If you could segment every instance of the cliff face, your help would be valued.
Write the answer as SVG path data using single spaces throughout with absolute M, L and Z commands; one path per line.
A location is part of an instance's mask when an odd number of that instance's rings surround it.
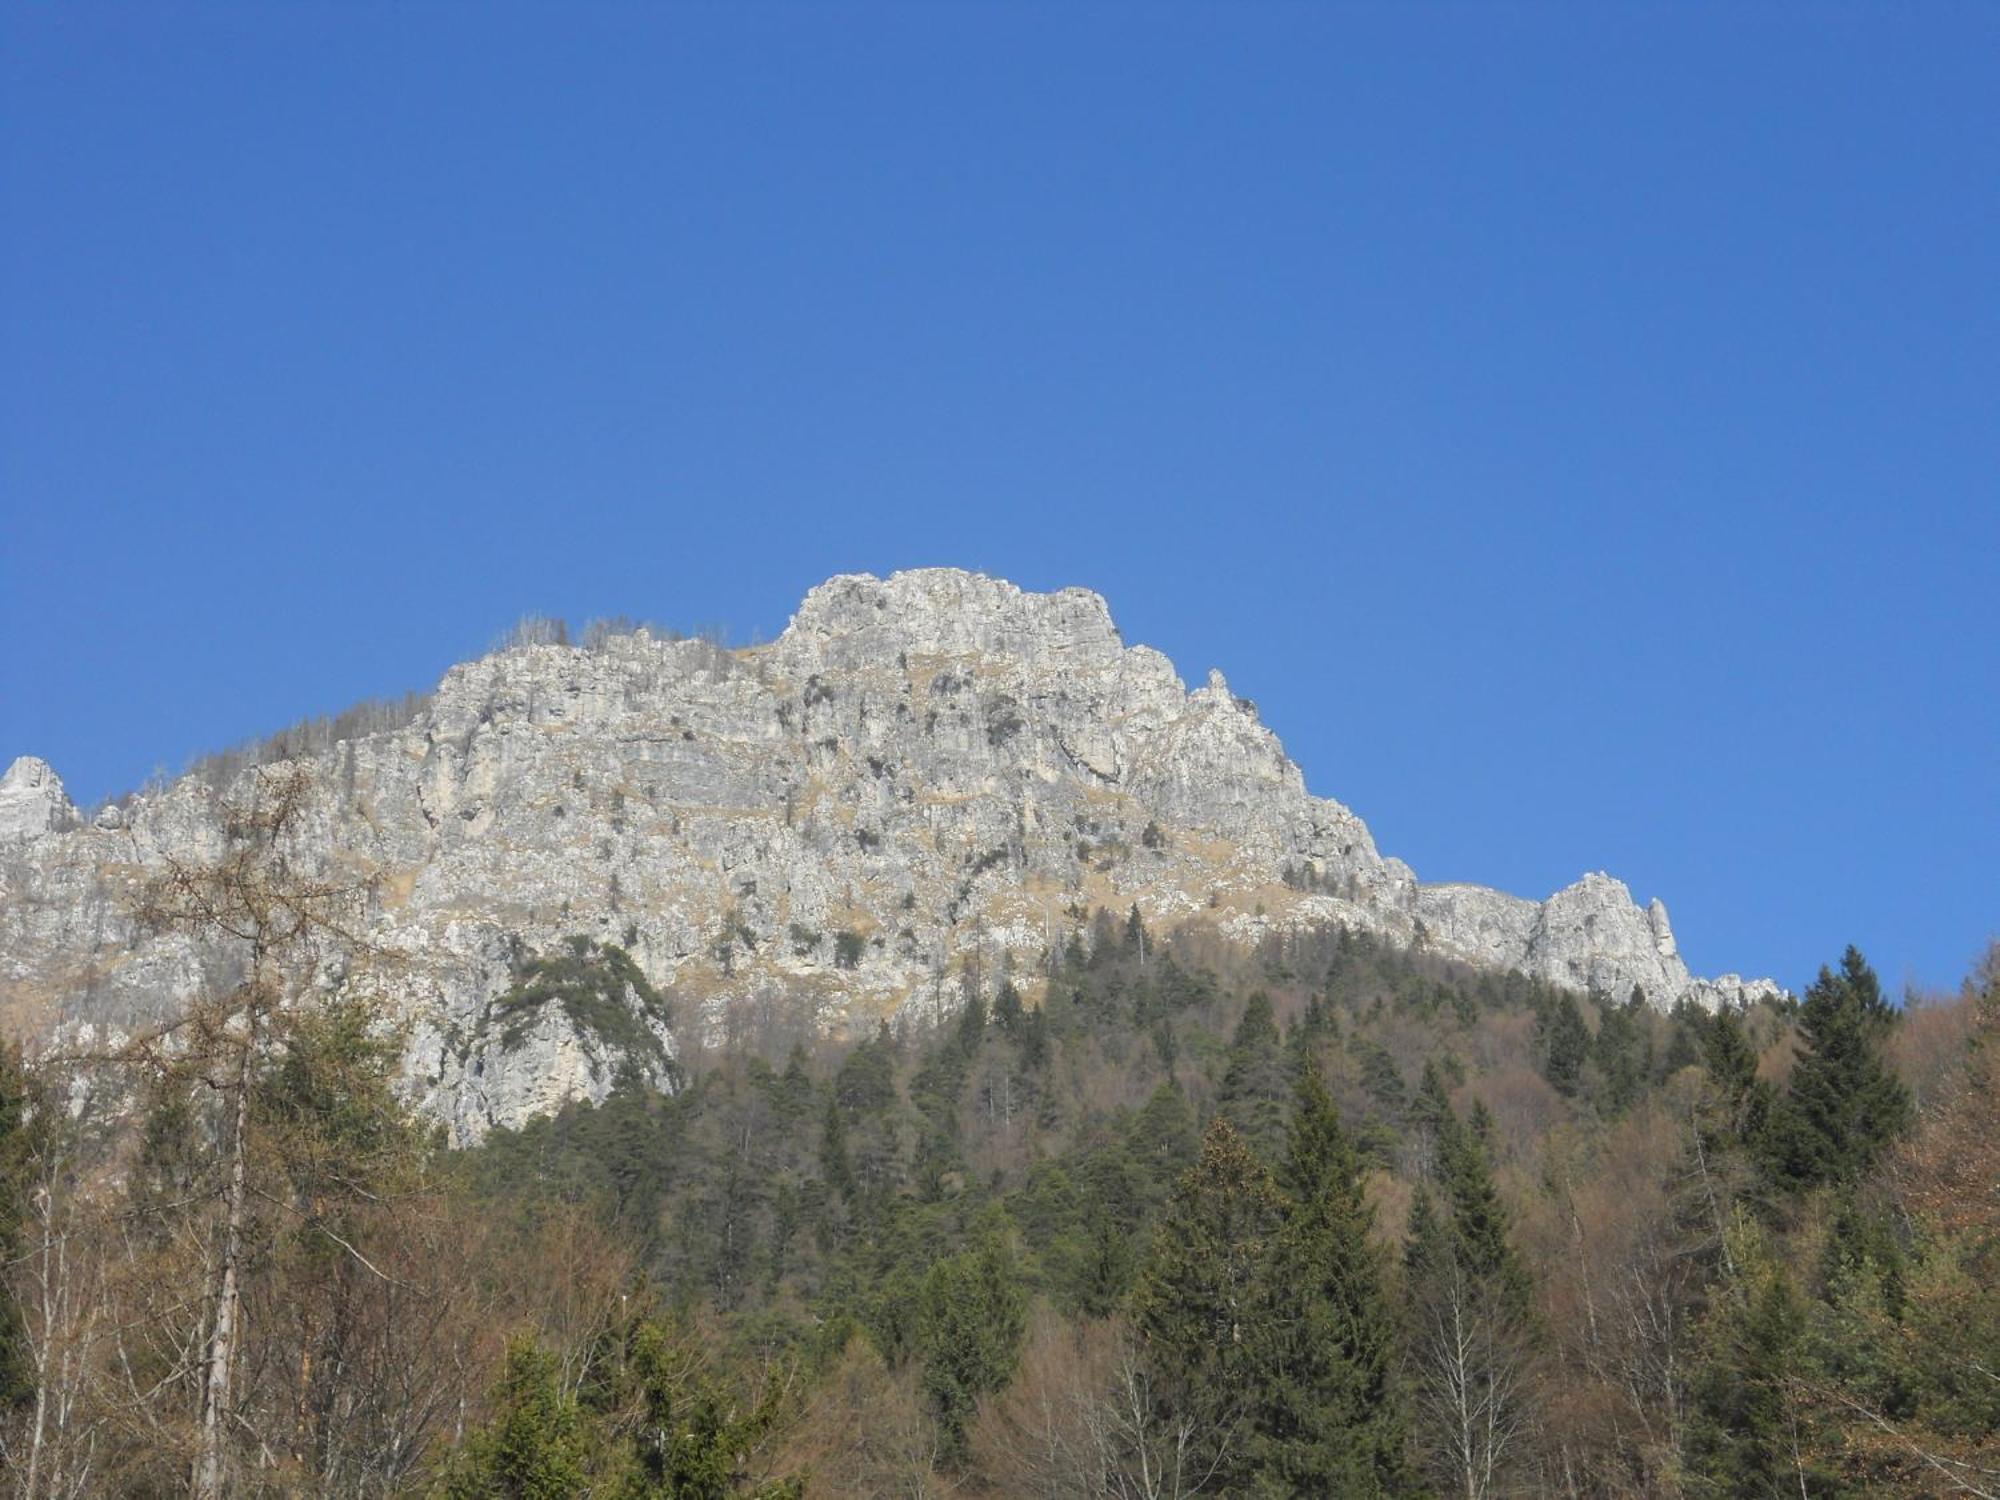
M 622 1066 L 667 1086 L 676 1034 L 749 1012 L 822 1027 L 945 1005 L 960 966 L 1012 956 L 1024 970 L 1074 927 L 1073 907 L 1138 908 L 1155 928 L 1199 915 L 1246 939 L 1275 927 L 1335 921 L 1563 984 L 1710 1006 L 1776 990 L 1768 981 L 1695 980 L 1678 957 L 1664 907 L 1638 908 L 1620 882 L 1594 874 L 1539 904 L 1475 886 L 1420 884 L 1342 804 L 1307 794 L 1299 769 L 1218 674 L 1190 693 L 1158 651 L 1122 645 L 1103 599 L 1080 589 L 1040 595 L 954 569 L 842 577 L 812 590 L 777 643 L 739 651 L 637 633 L 582 647 L 520 646 L 453 669 L 406 724 L 339 740 L 309 755 L 315 788 L 300 846 L 322 874 L 368 881 L 367 940 L 398 961 L 379 969 L 410 1023 L 409 1076 L 460 1141 L 608 1088 Z M 228 957 L 135 930 L 130 893 L 169 856 L 198 861 L 220 849 L 219 807 L 245 795 L 252 769 L 192 775 L 84 823 L 45 763 L 23 758 L 0 780 L 0 1014 L 17 1026 L 132 1028 L 217 978 Z M 520 1004 L 521 955 L 558 953 L 579 934 L 631 954 L 604 994 L 622 1020 L 580 1006 Z

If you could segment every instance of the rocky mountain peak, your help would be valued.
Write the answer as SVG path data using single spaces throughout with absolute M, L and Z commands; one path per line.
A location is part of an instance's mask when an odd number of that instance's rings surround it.
M 581 1096 L 601 1097 L 626 1070 L 669 1085 L 678 1040 L 758 1015 L 760 1025 L 837 1028 L 948 1009 L 968 972 L 1033 974 L 1091 910 L 1137 908 L 1155 930 L 1199 922 L 1234 940 L 1332 922 L 1580 989 L 1715 1006 L 1776 986 L 1689 976 L 1660 903 L 1641 909 L 1621 882 L 1597 873 L 1539 903 L 1476 886 L 1421 884 L 1344 805 L 1309 793 L 1299 768 L 1218 671 L 1191 693 L 1160 652 L 1123 643 L 1102 597 L 1081 588 L 1038 594 L 977 573 L 939 568 L 834 578 L 810 591 L 777 642 L 743 650 L 640 632 L 595 636 L 590 645 L 522 644 L 451 669 L 431 696 L 392 716 L 332 721 L 346 732 L 218 760 L 84 828 L 45 764 L 22 759 L 0 784 L 0 831 L 20 852 L 0 867 L 0 1004 L 14 1014 L 119 1027 L 158 1013 L 212 978 L 219 956 L 138 931 L 129 915 L 132 884 L 169 855 L 196 860 L 216 847 L 220 810 L 249 793 L 259 760 L 283 752 L 314 773 L 306 842 L 327 871 L 368 881 L 370 943 L 401 958 L 393 987 L 410 1021 L 409 1077 L 462 1141 Z M 522 985 L 561 955 L 582 999 Z
M 0 779 L 0 842 L 25 840 L 65 829 L 78 821 L 77 810 L 68 797 L 60 778 L 47 762 L 34 756 L 23 755 L 14 760 Z
M 775 646 L 773 656 L 790 668 L 848 670 L 895 666 L 901 658 L 978 658 L 1009 662 L 1032 669 L 1066 663 L 1103 665 L 1115 661 L 1123 647 L 1104 598 L 1086 589 L 1070 588 L 1051 593 L 1031 593 L 1002 580 L 949 567 L 902 571 L 882 580 L 870 574 L 840 575 L 810 590 Z

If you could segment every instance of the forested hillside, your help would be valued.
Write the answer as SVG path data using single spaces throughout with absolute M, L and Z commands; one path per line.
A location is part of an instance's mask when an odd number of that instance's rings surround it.
M 838 1042 L 800 1037 L 746 1006 L 662 1095 L 629 1077 L 606 1098 L 455 1153 L 402 1101 L 399 1036 L 359 979 L 327 1000 L 298 1002 L 280 960 L 291 945 L 339 948 L 338 893 L 242 865 L 184 872 L 152 893 L 154 924 L 227 922 L 248 944 L 241 979 L 169 1028 L 113 1050 L 7 1060 L 0 1126 L 5 1192 L 4 1453 L 13 1494 L 447 1496 L 1980 1495 L 2000 1482 L 2000 962 L 1991 956 L 1960 994 L 1899 1011 L 1852 949 L 1794 1005 L 1661 1015 L 1640 995 L 1575 995 L 1335 928 L 1233 949 L 1196 926 L 1156 933 L 1136 913 L 1070 911 L 1071 936 L 1043 973 L 967 964 L 955 1020 Z M 518 955 L 507 1006 L 562 1005 L 583 1016 L 630 968 L 620 946 L 581 937 L 552 953 Z

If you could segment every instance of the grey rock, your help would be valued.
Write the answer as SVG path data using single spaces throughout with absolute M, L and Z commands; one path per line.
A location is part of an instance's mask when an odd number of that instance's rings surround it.
M 16 758 L 0 780 L 0 843 L 23 842 L 71 827 L 80 819 L 54 769 L 45 761 L 30 755 Z
M 1696 980 L 1680 961 L 1663 906 L 1639 907 L 1619 881 L 1593 874 L 1539 904 L 1471 885 L 1421 885 L 1341 803 L 1311 795 L 1277 739 L 1217 673 L 1190 693 L 1160 652 L 1123 644 L 1102 598 L 1080 588 L 1039 595 L 975 573 L 929 570 L 837 577 L 812 590 L 776 643 L 736 650 L 638 632 L 582 646 L 520 645 L 453 668 L 409 721 L 355 734 L 308 755 L 315 781 L 301 857 L 327 876 L 369 882 L 366 937 L 392 961 L 346 977 L 387 989 L 411 1028 L 406 1074 L 420 1101 L 462 1141 L 610 1089 L 619 1061 L 554 1007 L 509 1039 L 491 1021 L 516 953 L 551 951 L 573 933 L 623 945 L 675 1011 L 659 1050 L 746 1026 L 778 1036 L 946 1012 L 966 966 L 1011 964 L 1022 976 L 1073 928 L 1072 909 L 1138 907 L 1152 927 L 1206 921 L 1233 937 L 1335 922 L 1563 984 L 1713 1006 L 1776 990 L 1768 981 Z M 199 861 L 221 848 L 218 809 L 247 794 L 255 768 L 225 761 L 127 801 L 118 816 L 85 826 L 43 762 L 18 760 L 0 791 L 0 1005 L 53 1026 L 130 1027 L 169 1010 L 225 971 L 229 955 L 135 930 L 131 894 L 167 857 Z

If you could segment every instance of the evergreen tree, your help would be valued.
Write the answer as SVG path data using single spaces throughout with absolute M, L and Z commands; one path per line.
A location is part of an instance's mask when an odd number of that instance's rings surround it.
M 976 1057 L 983 1041 L 987 1018 L 987 1007 L 984 999 L 975 986 L 969 983 L 963 989 L 961 1004 L 956 1023 L 956 1038 L 957 1050 L 962 1058 L 969 1060 Z
M 722 1384 L 703 1371 L 700 1351 L 652 1320 L 635 1329 L 621 1383 L 632 1388 L 625 1401 L 637 1409 L 629 1421 L 630 1454 L 623 1482 L 615 1491 L 618 1500 L 774 1500 L 800 1500 L 806 1490 L 801 1478 L 752 1487 L 745 1476 L 745 1456 L 773 1425 L 780 1411 L 775 1390 L 745 1409 Z
M 1317 1071 L 1301 1076 L 1280 1185 L 1286 1196 L 1283 1227 L 1272 1240 L 1259 1306 L 1253 1451 L 1260 1491 L 1288 1495 L 1382 1496 L 1405 1492 L 1409 1479 L 1405 1464 L 1406 1421 L 1395 1373 L 1395 1323 L 1382 1289 L 1378 1259 L 1369 1239 L 1373 1216 L 1362 1192 L 1359 1160 Z
M 1765 1263 L 1754 1266 L 1744 1286 L 1727 1291 L 1712 1310 L 1703 1330 L 1701 1356 L 1690 1383 L 1691 1411 L 1687 1438 L 1688 1492 L 1701 1500 L 1769 1500 L 1810 1493 L 1797 1464 L 1797 1437 L 1786 1385 L 1800 1328 L 1800 1307 L 1781 1266 Z
M 848 1148 L 845 1123 L 837 1096 L 829 1098 L 822 1129 L 820 1159 L 822 1176 L 830 1189 L 843 1199 L 853 1197 L 856 1183 Z
M 1144 958 L 1149 944 L 1148 933 L 1136 903 L 1131 906 L 1122 936 L 1122 951 L 1126 956 Z
M 495 1391 L 497 1412 L 486 1428 L 469 1440 L 460 1460 L 442 1485 L 443 1500 L 569 1500 L 587 1491 L 588 1440 L 584 1421 L 575 1400 L 562 1389 L 555 1359 L 525 1339 L 509 1345 L 505 1367 Z
M 1103 1204 L 1093 1205 L 1081 1234 L 1070 1243 L 1067 1302 L 1085 1317 L 1101 1318 L 1110 1316 L 1120 1305 L 1133 1280 L 1134 1264 L 1131 1236 Z
M 1736 1147 L 1754 1148 L 1761 1144 L 1768 1122 L 1773 1097 L 1769 1085 L 1758 1077 L 1758 1058 L 1738 1012 L 1723 1008 L 1710 1019 L 1703 1033 L 1702 1060 L 1714 1086 L 1718 1112 L 1711 1144 L 1718 1148 Z
M 1671 1077 L 1686 1067 L 1702 1062 L 1706 1018 L 1701 1010 L 1685 997 L 1675 1002 L 1670 1014 L 1671 1030 L 1661 1065 L 1661 1077 Z
M 1643 992 L 1635 986 L 1631 997 L 1623 1006 L 1606 1006 L 1602 1011 L 1598 1033 L 1592 1051 L 1604 1080 L 1602 1108 L 1610 1116 L 1622 1115 L 1640 1096 L 1651 1070 L 1651 1038 L 1644 1021 L 1645 1003 Z
M 802 1044 L 795 1041 L 789 1051 L 785 1069 L 776 1081 L 773 1091 L 774 1105 L 781 1119 L 789 1126 L 802 1121 L 810 1111 L 814 1090 L 806 1053 Z
M 1565 991 L 1542 1010 L 1540 1026 L 1544 1076 L 1559 1093 L 1572 1098 L 1581 1088 L 1583 1066 L 1589 1054 L 1591 1037 L 1574 997 Z
M 38 1114 L 31 1101 L 33 1082 L 23 1065 L 16 1045 L 0 1042 L 0 1271 L 14 1266 L 20 1254 L 19 1243 L 29 1187 L 29 1177 L 37 1151 L 35 1120 Z M 13 1294 L 0 1281 L 0 1410 L 27 1402 L 34 1394 L 33 1367 L 25 1324 Z
M 1051 1046 L 1046 1006 L 1039 1006 L 1026 1012 L 1020 1027 L 1020 1053 L 1022 1066 L 1031 1073 L 1040 1071 L 1050 1060 Z
M 1427 1060 L 1409 1113 L 1410 1123 L 1420 1134 L 1426 1158 L 1435 1171 L 1447 1136 L 1459 1129 L 1443 1078 L 1434 1060 Z
M 1913 1113 L 1909 1094 L 1880 1052 L 1897 1015 L 1883 998 L 1877 978 L 1858 950 L 1848 947 L 1838 974 L 1824 968 L 1807 992 L 1798 1017 L 1804 1050 L 1792 1072 L 1789 1089 L 1774 1111 L 1768 1138 L 1773 1176 L 1783 1186 L 1802 1190 L 1828 1182 L 1853 1183 L 1868 1171 L 1885 1147 L 1905 1130 Z
M 941 1449 L 950 1462 L 964 1459 L 968 1428 L 980 1398 L 1003 1389 L 1012 1377 L 1026 1325 L 1027 1297 L 1003 1230 L 989 1227 L 975 1247 L 936 1263 L 924 1278 L 919 1292 L 917 1344 L 923 1363 L 923 1386 L 938 1425 Z
M 1023 1019 L 1024 1005 L 1019 991 L 1010 978 L 1003 980 L 995 996 L 993 1007 L 993 1021 L 1010 1037 L 1015 1035 Z
M 1421 1101 L 1437 1113 L 1435 1187 L 1420 1186 L 1413 1205 L 1405 1263 L 1410 1347 L 1420 1443 L 1433 1476 L 1444 1491 L 1479 1499 L 1502 1489 L 1528 1429 L 1528 1372 L 1534 1345 L 1529 1276 L 1508 1239 L 1508 1218 L 1494 1185 L 1482 1133 L 1458 1121 L 1442 1093 L 1442 1080 L 1428 1071 Z
M 1164 1201 L 1173 1187 L 1194 1160 L 1201 1142 L 1193 1112 L 1179 1089 L 1170 1081 L 1159 1084 L 1133 1121 L 1129 1134 L 1131 1154 L 1146 1184 L 1150 1203 L 1154 1205 Z
M 1486 1142 L 1490 1129 L 1490 1116 L 1486 1116 L 1487 1130 L 1476 1129 L 1479 1107 L 1475 1107 L 1475 1125 L 1461 1125 L 1448 1115 L 1440 1153 L 1440 1180 L 1449 1212 L 1449 1226 L 1455 1251 L 1470 1276 L 1495 1288 L 1504 1297 L 1511 1311 L 1525 1315 L 1531 1298 L 1531 1279 L 1509 1240 L 1510 1220 L 1494 1180 Z
M 896 1099 L 895 1075 L 896 1045 L 885 1018 L 879 1023 L 875 1037 L 858 1044 L 845 1060 L 835 1077 L 835 1094 L 841 1106 L 858 1114 L 867 1114 L 888 1108 Z
M 1171 1427 L 1186 1423 L 1191 1437 L 1186 1473 L 1196 1482 L 1222 1494 L 1243 1483 L 1251 1470 L 1248 1420 L 1254 1408 L 1256 1310 L 1272 1241 L 1283 1220 L 1283 1203 L 1266 1167 L 1225 1119 L 1210 1124 L 1195 1165 L 1183 1176 L 1154 1240 L 1135 1298 L 1134 1316 L 1163 1417 Z
M 1252 995 L 1231 1041 L 1226 1068 L 1218 1095 L 1219 1112 L 1265 1161 L 1275 1161 L 1283 1150 L 1286 1102 L 1290 1091 L 1283 1051 L 1269 996 L 1261 991 Z
M 1408 1102 L 1405 1082 L 1392 1056 L 1374 1038 L 1360 1038 L 1355 1043 L 1354 1050 L 1359 1062 L 1363 1088 L 1393 1122 L 1402 1117 Z

